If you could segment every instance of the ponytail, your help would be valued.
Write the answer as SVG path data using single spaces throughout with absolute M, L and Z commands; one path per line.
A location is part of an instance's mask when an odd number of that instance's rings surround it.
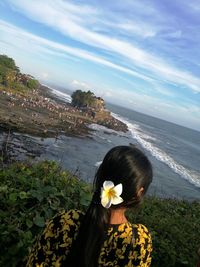
M 103 244 L 106 232 L 110 219 L 110 210 L 105 209 L 95 198 L 95 193 L 93 199 L 90 204 L 86 213 L 82 220 L 76 240 L 74 240 L 71 248 L 66 260 L 66 266 L 73 267 L 98 267 L 98 260 L 101 248 Z

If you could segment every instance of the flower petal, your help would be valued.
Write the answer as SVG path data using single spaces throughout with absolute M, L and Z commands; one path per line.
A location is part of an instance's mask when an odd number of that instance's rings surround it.
M 101 199 L 107 196 L 106 192 L 103 188 L 102 186 L 101 191 L 100 199 L 101 197 Z
M 105 197 L 101 199 L 101 203 L 104 208 L 109 208 L 110 207 L 112 203 L 111 202 L 111 198 Z
M 120 196 L 122 193 L 123 188 L 121 183 L 117 185 L 114 187 L 114 188 L 116 195 Z
M 114 183 L 111 181 L 104 181 L 103 186 L 104 189 L 107 190 L 114 187 Z
M 106 207 L 107 209 L 110 208 L 111 204 L 112 205 L 111 199 L 109 199 L 109 202 L 108 202 Z
M 113 197 L 111 201 L 112 203 L 111 204 L 115 205 L 119 204 L 123 202 L 123 199 L 121 197 L 117 196 L 116 196 L 114 197 Z

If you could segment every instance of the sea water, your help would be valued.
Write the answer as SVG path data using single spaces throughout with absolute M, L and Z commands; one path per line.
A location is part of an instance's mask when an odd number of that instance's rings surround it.
M 46 146 L 46 151 L 41 155 L 41 159 L 52 159 L 60 162 L 63 167 L 70 170 L 81 178 L 88 182 L 92 182 L 98 167 L 107 151 L 111 148 L 118 145 L 125 145 L 134 144 L 144 151 L 151 161 L 153 166 L 154 175 L 152 183 L 149 190 L 149 194 L 157 195 L 162 197 L 171 198 L 178 198 L 192 200 L 200 200 L 200 132 L 149 116 L 124 108 L 109 104 L 107 104 L 107 108 L 112 111 L 112 115 L 127 124 L 129 130 L 127 133 L 119 132 L 95 124 L 89 125 L 91 131 L 88 137 L 81 138 L 61 136 L 58 139 L 48 138 L 43 141 Z M 68 95 L 59 94 L 59 96 L 69 102 L 71 97 Z

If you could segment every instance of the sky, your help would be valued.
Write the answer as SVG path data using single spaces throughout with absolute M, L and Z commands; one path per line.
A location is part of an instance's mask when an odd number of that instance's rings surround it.
M 15 59 L 22 72 L 31 74 L 44 83 L 52 83 L 71 89 L 91 90 L 97 95 L 110 102 L 200 131 L 200 0 L 194 0 L 150 0 L 49 0 L 0 0 L 0 54 L 5 54 Z

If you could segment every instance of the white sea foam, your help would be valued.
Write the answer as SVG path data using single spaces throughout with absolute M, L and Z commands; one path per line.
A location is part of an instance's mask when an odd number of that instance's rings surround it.
M 72 100 L 70 95 L 67 94 L 53 88 L 49 88 L 53 91 L 51 92 L 64 100 L 66 100 L 66 102 L 71 103 L 71 99 Z
M 44 86 L 49 87 L 47 88 L 51 89 L 52 93 L 56 95 L 64 100 L 66 100 L 66 102 L 71 103 L 71 99 L 72 100 L 70 95 L 66 93 L 64 93 L 54 88 L 49 86 L 50 85 L 42 84 Z
M 116 131 L 108 128 L 104 126 L 93 123 L 93 124 L 88 125 L 89 128 L 96 131 L 103 131 L 109 133 L 118 133 Z
M 100 162 L 96 162 L 95 165 L 97 167 L 99 167 L 101 165 L 102 161 L 98 161 Z
M 143 132 L 139 125 L 131 123 L 131 122 L 124 118 L 118 115 L 113 113 L 112 115 L 117 119 L 120 120 L 126 124 L 127 124 L 129 130 L 133 138 L 136 139 L 138 143 L 139 143 L 147 150 L 158 160 L 164 163 L 170 167 L 173 171 L 196 186 L 196 187 L 200 187 L 200 177 L 198 173 L 194 171 L 189 170 L 177 162 L 170 156 L 165 152 L 147 140 L 152 140 L 151 136 L 150 136 Z
M 117 134 L 119 136 L 124 136 L 124 133 L 122 132 L 116 131 L 114 130 L 101 125 L 95 124 L 94 123 L 87 126 L 89 127 L 89 128 L 93 130 L 98 131 L 104 132 L 110 134 Z

